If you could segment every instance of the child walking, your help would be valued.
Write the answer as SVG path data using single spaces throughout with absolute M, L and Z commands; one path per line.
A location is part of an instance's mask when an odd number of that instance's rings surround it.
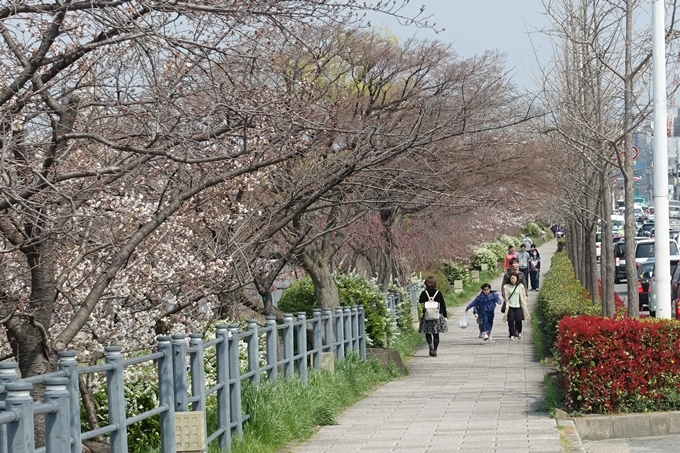
M 501 299 L 496 291 L 492 291 L 489 283 L 484 283 L 481 287 L 481 292 L 466 308 L 466 312 L 471 308 L 475 309 L 482 322 L 481 323 L 482 337 L 484 341 L 491 341 L 491 331 L 493 327 L 493 323 L 496 305 L 501 305 Z

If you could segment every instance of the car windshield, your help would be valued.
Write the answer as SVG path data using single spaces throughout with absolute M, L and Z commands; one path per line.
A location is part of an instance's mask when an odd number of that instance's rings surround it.
M 655 243 L 651 242 L 652 243 L 638 243 L 635 254 L 636 258 L 649 258 L 655 256 Z M 669 255 L 678 255 L 678 245 L 673 241 L 669 241 Z
M 597 242 L 601 242 L 601 233 L 596 233 L 596 237 L 595 241 Z
M 648 272 L 652 275 L 653 275 L 654 265 L 654 263 L 644 263 L 640 266 L 639 271 L 640 275 L 643 275 Z
M 650 230 L 654 229 L 654 224 L 652 223 L 648 224 L 643 224 L 642 229 L 645 231 L 652 231 Z

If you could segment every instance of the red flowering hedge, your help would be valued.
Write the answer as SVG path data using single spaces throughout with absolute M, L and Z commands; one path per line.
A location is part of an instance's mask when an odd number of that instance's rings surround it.
M 640 320 L 627 318 L 615 319 L 583 315 L 575 317 L 564 317 L 558 324 L 556 361 L 563 388 L 566 392 L 565 400 L 569 410 L 592 413 L 639 412 L 676 409 L 680 408 L 680 322 L 668 320 Z

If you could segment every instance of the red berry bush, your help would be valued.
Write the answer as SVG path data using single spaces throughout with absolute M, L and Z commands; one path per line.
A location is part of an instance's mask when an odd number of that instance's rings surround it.
M 570 410 L 585 413 L 639 412 L 676 409 L 680 408 L 680 323 L 669 320 L 641 320 L 626 318 L 614 319 L 584 315 L 575 317 L 566 316 L 558 323 L 556 362 L 565 394 L 565 403 Z

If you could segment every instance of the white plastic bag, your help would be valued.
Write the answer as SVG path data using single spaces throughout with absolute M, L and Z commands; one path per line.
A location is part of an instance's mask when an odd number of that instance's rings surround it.
M 459 327 L 463 329 L 464 329 L 468 327 L 468 323 L 467 312 L 465 312 L 461 317 L 459 321 Z

